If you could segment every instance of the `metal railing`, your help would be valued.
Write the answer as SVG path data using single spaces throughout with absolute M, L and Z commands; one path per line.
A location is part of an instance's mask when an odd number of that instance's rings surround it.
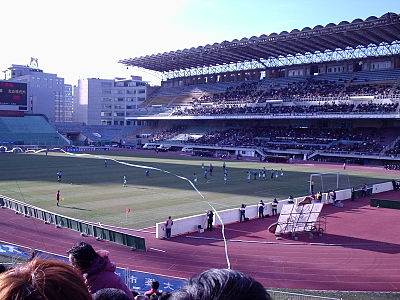
M 141 237 L 139 237 L 103 227 L 102 226 L 76 219 L 71 218 L 50 212 L 14 199 L 1 195 L 0 196 L 0 207 L 10 209 L 27 217 L 30 217 L 44 221 L 46 223 L 53 224 L 59 227 L 67 228 L 81 233 L 85 235 L 112 242 L 140 250 L 146 250 L 145 239 Z

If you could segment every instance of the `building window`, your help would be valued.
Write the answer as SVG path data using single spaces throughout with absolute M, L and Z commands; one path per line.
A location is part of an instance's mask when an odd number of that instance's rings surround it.
M 125 91 L 120 89 L 114 89 L 110 91 L 112 92 L 110 93 L 115 94 L 124 94 Z

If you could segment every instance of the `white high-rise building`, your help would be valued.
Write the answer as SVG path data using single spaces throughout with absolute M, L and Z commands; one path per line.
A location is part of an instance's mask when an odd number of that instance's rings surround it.
M 125 117 L 133 116 L 134 111 L 146 98 L 146 87 L 147 83 L 143 81 L 141 77 L 137 76 L 131 76 L 131 79 L 121 79 L 123 78 L 107 79 L 91 78 L 79 80 L 78 85 L 75 89 L 74 94 L 74 107 L 73 120 L 76 122 L 82 122 L 88 125 L 131 125 L 131 121 L 126 121 Z
M 27 83 L 28 97 L 28 112 L 46 115 L 50 122 L 72 122 L 72 86 L 64 84 L 64 79 L 57 76 L 56 74 L 46 73 L 42 70 L 36 67 L 13 64 L 9 69 L 9 80 L 15 82 L 23 82 Z

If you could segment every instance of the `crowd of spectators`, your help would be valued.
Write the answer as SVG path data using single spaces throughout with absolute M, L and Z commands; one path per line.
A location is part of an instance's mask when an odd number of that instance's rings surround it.
M 375 143 L 371 142 L 363 142 L 359 143 L 340 143 L 330 147 L 327 151 L 336 152 L 356 152 L 368 154 L 378 154 L 384 149 L 385 145 Z
M 261 103 L 270 100 L 276 99 L 289 101 L 301 99 L 327 97 L 367 96 L 398 94 L 400 93 L 400 89 L 396 88 L 392 88 L 393 84 L 344 84 L 343 82 L 324 80 L 319 80 L 312 78 L 307 78 L 301 81 L 293 82 L 283 85 L 274 85 L 264 88 L 262 80 L 242 83 L 235 87 L 229 87 L 222 93 L 216 93 L 212 95 L 204 95 L 198 98 L 194 98 L 193 103 L 198 104 L 208 102 L 219 104 L 230 102 L 245 103 Z
M 181 126 L 177 126 L 175 127 L 169 128 L 164 130 L 160 132 L 154 133 L 152 137 L 149 141 L 150 142 L 156 142 L 166 140 L 172 138 L 182 132 L 185 128 L 186 127 Z
M 392 85 L 380 84 L 360 84 L 356 85 L 351 85 L 347 87 L 346 86 L 345 93 L 349 96 L 370 96 L 383 95 L 396 94 L 400 92 L 396 89 L 392 89 Z
M 136 291 L 130 291 L 119 275 L 115 274 L 115 267 L 105 255 L 105 250 L 95 251 L 92 246 L 81 241 L 67 251 L 71 265 L 59 260 L 48 260 L 33 256 L 31 260 L 8 270 L 2 270 L 0 277 L 0 299 L 9 300 L 68 300 L 72 299 L 83 300 L 141 300 L 145 299 L 158 300 L 187 300 L 191 299 L 208 300 L 238 300 L 242 299 L 267 300 L 272 299 L 262 285 L 252 278 L 240 272 L 229 269 L 211 269 L 191 278 L 178 290 L 172 293 L 158 291 L 159 285 L 158 281 L 153 281 L 150 290 L 141 294 Z
M 372 113 L 393 113 L 397 111 L 398 107 L 398 103 L 372 103 L 355 105 L 350 103 L 342 103 L 338 104 L 334 103 L 323 103 L 325 104 L 311 105 L 294 105 L 268 104 L 264 106 L 253 106 L 223 105 L 213 106 L 197 105 L 190 108 L 185 108 L 177 109 L 171 113 L 174 115 L 205 116 L 241 115 L 282 115 L 321 114 L 326 114 L 333 113 L 337 114 L 342 113 Z
M 390 170 L 400 170 L 400 163 L 386 163 L 384 166 L 385 169 Z
M 391 113 L 396 111 L 398 107 L 398 103 L 392 103 L 386 104 L 388 103 L 382 104 L 383 103 L 378 104 L 374 103 L 370 103 L 366 104 L 360 104 L 356 106 L 354 112 L 357 113 Z
M 234 128 L 206 133 L 199 139 L 187 141 L 192 144 L 239 147 L 257 147 L 280 150 L 324 150 L 332 152 L 357 152 L 370 154 L 373 153 L 380 153 L 388 143 L 385 138 L 385 131 L 381 129 L 365 128 L 346 129 L 340 128 L 302 128 L 280 127 L 255 127 L 251 128 Z
M 392 149 L 386 151 L 385 153 L 388 155 L 399 155 L 400 153 L 400 139 L 392 148 Z
M 263 91 L 257 89 L 260 82 L 244 82 L 235 87 L 229 87 L 222 93 L 218 93 L 211 95 L 204 95 L 193 101 L 196 104 L 207 102 L 219 103 L 232 102 L 248 102 L 250 103 L 255 102 L 263 95 Z

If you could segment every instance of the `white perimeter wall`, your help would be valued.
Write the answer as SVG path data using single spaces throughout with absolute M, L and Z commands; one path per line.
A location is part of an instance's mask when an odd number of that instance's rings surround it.
M 171 234 L 172 236 L 184 234 L 198 230 L 198 225 L 202 225 L 202 228 L 206 228 L 207 224 L 207 219 L 206 214 L 201 214 L 182 218 L 174 219 Z M 239 222 L 240 217 L 239 208 L 234 208 L 232 209 L 217 211 L 224 224 Z M 384 183 L 376 184 L 372 185 L 372 193 L 375 194 L 393 190 L 392 182 L 386 182 Z M 258 217 L 258 205 L 246 206 L 246 217 L 250 219 L 254 219 Z M 351 189 L 346 189 L 344 190 L 340 190 L 336 192 L 337 200 L 347 200 L 351 198 Z M 165 238 L 165 233 L 164 222 L 160 223 L 156 223 L 156 238 Z M 272 210 L 271 203 L 266 203 L 265 206 L 264 215 L 272 215 Z M 278 213 L 280 213 L 282 206 L 288 203 L 288 200 L 281 200 L 278 204 Z M 214 216 L 215 220 L 213 224 L 216 225 L 221 225 L 221 222 L 215 213 Z M 327 199 L 327 193 L 323 193 L 323 201 L 326 205 L 330 202 Z M 304 199 L 304 197 L 299 197 L 294 199 L 295 203 L 297 203 Z

